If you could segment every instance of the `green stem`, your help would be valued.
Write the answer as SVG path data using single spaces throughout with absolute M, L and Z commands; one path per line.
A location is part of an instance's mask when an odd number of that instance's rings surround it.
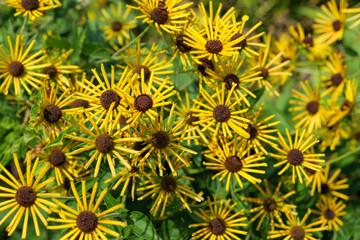
M 233 176 L 230 180 L 230 189 L 233 202 L 236 196 L 235 194 L 234 183 Z
M 351 155 L 360 151 L 360 146 L 359 146 L 353 150 L 350 151 L 344 154 L 330 160 L 326 162 L 326 165 L 328 165 L 339 161 L 349 156 L 351 156 Z
M 112 55 L 112 58 L 117 56 L 121 54 L 121 53 L 127 49 L 132 45 L 139 39 L 149 30 L 150 26 L 149 24 L 138 36 L 131 41 L 125 46 L 120 49 Z
M 26 15 L 24 19 L 24 21 L 20 30 L 20 33 L 18 34 L 22 35 L 24 31 L 26 23 L 28 19 L 28 15 Z

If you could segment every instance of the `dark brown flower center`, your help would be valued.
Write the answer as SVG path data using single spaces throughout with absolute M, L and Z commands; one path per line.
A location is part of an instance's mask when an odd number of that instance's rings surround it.
M 168 145 L 170 141 L 169 134 L 164 131 L 160 131 L 155 133 L 154 133 L 151 140 L 152 143 L 155 148 L 162 149 L 168 146 Z
M 334 86 L 339 86 L 343 80 L 343 78 L 341 74 L 339 73 L 335 73 L 337 74 L 333 74 L 331 77 L 331 81 Z
M 206 68 L 209 68 L 210 70 L 214 70 L 214 65 L 212 61 L 207 59 L 208 58 L 203 58 L 199 60 L 202 64 L 201 65 L 197 65 L 198 69 L 202 75 L 206 77 L 209 76 L 206 72 Z
M 340 30 L 342 25 L 340 21 L 338 20 L 337 20 L 332 23 L 332 24 L 334 31 L 339 31 Z
M 36 199 L 36 194 L 35 190 L 30 187 L 26 186 L 22 186 L 16 191 L 15 198 L 18 204 L 24 207 L 29 207 L 33 205 L 35 203 Z
M 354 137 L 356 141 L 360 141 L 360 132 L 355 132 L 354 135 Z
M 144 72 L 144 81 L 148 81 L 150 79 L 151 73 L 150 69 L 146 66 L 142 65 L 140 65 L 136 67 L 135 70 L 135 71 L 140 77 L 138 80 L 141 81 L 141 74 L 142 68 Z
M 111 27 L 114 32 L 119 32 L 122 28 L 122 24 L 118 21 L 116 21 L 112 23 Z
M 159 24 L 165 24 L 167 21 L 169 16 L 168 12 L 165 8 L 161 7 L 157 7 L 151 11 L 151 19 L 155 22 Z
M 303 228 L 299 226 L 293 226 L 290 231 L 290 233 L 291 237 L 295 240 L 302 240 L 305 236 L 305 232 Z
M 231 156 L 226 159 L 224 165 L 227 170 L 232 173 L 237 172 L 241 170 L 243 166 L 243 164 L 239 157 L 235 156 Z
M 100 102 L 103 107 L 104 108 L 108 110 L 113 102 L 115 102 L 114 110 L 119 105 L 120 101 L 120 97 L 115 91 L 111 90 L 107 90 L 103 92 L 100 97 Z
M 309 102 L 308 102 L 306 106 L 306 110 L 310 113 L 314 115 L 315 114 L 318 112 L 319 108 L 319 102 L 317 101 L 311 101 Z
M 250 139 L 255 139 L 257 136 L 258 132 L 256 126 L 251 124 L 248 124 L 247 130 L 246 128 L 245 131 L 249 133 L 250 137 Z
M 341 111 L 345 111 L 353 108 L 353 103 L 351 101 L 347 100 L 345 100 L 341 105 L 340 109 Z
M 135 109 L 141 112 L 145 112 L 152 108 L 153 104 L 153 100 L 152 99 L 149 95 L 145 94 L 144 94 L 137 96 L 135 100 L 134 101 L 134 105 Z
M 316 171 L 307 167 L 304 167 L 305 171 L 310 175 L 314 175 L 316 172 Z
M 323 213 L 325 218 L 329 220 L 330 220 L 334 219 L 335 215 L 335 212 L 334 211 L 330 209 L 325 209 Z
M 221 42 L 217 40 L 209 40 L 206 44 L 205 46 L 206 50 L 210 53 L 217 54 L 221 52 L 223 50 L 223 46 Z
M 76 108 L 81 107 L 88 108 L 89 106 L 89 102 L 86 100 L 80 99 L 76 99 L 75 101 L 71 103 L 72 108 Z
M 44 110 L 44 116 L 45 120 L 51 123 L 54 123 L 58 121 L 62 116 L 62 112 L 60 108 L 58 106 L 54 105 L 48 105 Z
M 197 117 L 192 114 L 195 114 L 191 111 L 190 111 L 186 113 L 185 116 L 186 117 L 190 116 L 186 121 L 187 124 L 189 125 L 193 125 L 194 122 L 199 121 L 199 117 Z
M 183 35 L 179 35 L 181 36 L 178 36 L 176 40 L 176 44 L 178 48 L 180 51 L 185 53 L 191 51 L 192 49 L 193 48 L 189 46 L 185 43 L 184 39 L 185 37 L 189 38 L 190 37 Z
M 217 236 L 222 235 L 224 233 L 225 233 L 226 228 L 226 224 L 225 223 L 222 219 L 217 218 L 215 219 L 214 219 L 209 222 L 209 226 L 211 233 Z
M 240 47 L 241 49 L 245 48 L 245 47 L 247 44 L 247 39 L 245 38 L 238 43 L 232 46 L 235 47 Z M 236 34 L 232 36 L 230 40 L 233 41 L 243 36 L 241 35 L 243 34 L 237 33 Z
M 266 80 L 268 78 L 269 74 L 269 72 L 267 68 L 262 67 L 262 68 L 259 69 L 260 73 L 260 76 L 264 79 L 262 80 Z
M 309 45 L 310 47 L 314 47 L 313 38 L 311 36 L 307 36 L 303 39 L 303 43 Z
M 98 151 L 102 153 L 108 153 L 113 150 L 114 146 L 114 143 L 112 137 L 107 134 L 102 134 L 98 136 L 97 136 L 95 140 L 95 145 Z
M 33 10 L 37 9 L 39 6 L 39 1 L 37 0 L 21 0 L 21 4 L 24 9 L 32 11 Z
M 276 209 L 277 205 L 276 201 L 274 199 L 270 198 L 266 198 L 263 202 L 263 206 L 266 211 L 268 212 L 272 212 Z
M 326 194 L 330 192 L 330 188 L 328 184 L 326 183 L 322 183 L 321 186 L 321 194 Z
M 287 61 L 291 60 L 291 58 L 283 56 L 281 58 L 281 63 L 283 63 Z
M 54 79 L 57 75 L 58 72 L 55 66 L 48 66 L 50 67 L 46 67 L 41 71 L 45 74 L 48 74 L 51 79 Z
M 234 74 L 229 74 L 225 76 L 224 79 L 226 89 L 229 90 L 232 88 L 233 83 L 238 84 L 240 83 L 239 78 Z
M 76 220 L 76 224 L 80 231 L 84 232 L 85 233 L 89 233 L 95 230 L 98 224 L 98 219 L 96 215 L 93 212 L 89 211 L 83 211 L 79 213 Z
M 71 187 L 71 183 L 69 178 L 65 178 L 63 184 L 64 185 L 62 185 L 65 190 L 69 191 L 69 190 Z
M 214 108 L 213 113 L 213 117 L 214 117 L 216 121 L 220 122 L 224 122 L 228 120 L 230 118 L 231 114 L 231 112 L 228 106 L 226 105 L 218 105 Z
M 65 155 L 62 151 L 56 150 L 54 151 L 50 154 L 49 160 L 52 165 L 56 166 L 60 166 L 64 164 L 66 160 L 66 156 Z
M 11 62 L 8 66 L 8 70 L 11 75 L 15 77 L 20 77 L 24 74 L 25 70 L 25 68 L 23 64 L 21 62 L 17 61 L 15 61 Z
M 119 121 L 120 126 L 126 126 L 129 124 L 127 122 L 129 118 L 128 118 L 123 115 L 121 115 Z
M 287 159 L 290 164 L 294 165 L 298 165 L 303 162 L 304 157 L 303 159 L 303 154 L 300 150 L 296 149 L 294 149 L 290 150 L 287 154 Z
M 174 177 L 170 176 L 167 176 L 163 177 L 160 184 L 162 188 L 165 192 L 173 192 L 177 187 L 177 183 Z

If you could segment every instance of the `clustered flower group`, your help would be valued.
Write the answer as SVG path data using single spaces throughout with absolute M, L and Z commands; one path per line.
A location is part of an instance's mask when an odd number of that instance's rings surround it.
M 7 46 L 0 46 L 0 91 L 6 95 L 38 94 L 32 110 L 36 116 L 30 125 L 35 129 L 44 129 L 44 134 L 40 148 L 30 150 L 22 161 L 14 154 L 18 178 L 1 165 L 0 179 L 7 184 L 0 189 L 0 212 L 8 211 L 0 221 L 0 225 L 11 219 L 6 229 L 10 236 L 23 221 L 22 238 L 26 239 L 29 217 L 35 224 L 36 236 L 40 235 L 38 218 L 49 229 L 69 229 L 61 239 L 107 239 L 107 235 L 121 237 L 115 226 L 126 227 L 126 220 L 110 220 L 116 215 L 107 215 L 127 206 L 121 203 L 105 210 L 100 207 L 108 191 L 104 184 L 113 190 L 120 188 L 120 196 L 131 196 L 133 201 L 151 198 L 153 203 L 149 211 L 157 219 L 164 219 L 175 213 L 167 209 L 177 203 L 190 212 L 194 202 L 202 202 L 206 195 L 207 201 L 194 212 L 200 222 L 188 225 L 199 230 L 193 232 L 191 239 L 240 239 L 240 235 L 247 235 L 246 227 L 255 221 L 257 231 L 270 220 L 271 229 L 266 236 L 271 239 L 316 239 L 320 232 L 339 228 L 348 197 L 340 191 L 348 187 L 346 178 L 339 179 L 340 169 L 331 173 L 328 159 L 334 149 L 350 138 L 350 148 L 354 148 L 360 139 L 360 127 L 356 125 L 355 100 L 359 81 L 350 79 L 343 55 L 336 51 L 336 41 L 342 39 L 346 21 L 354 21 L 351 28 L 360 23 L 358 9 L 349 8 L 345 0 L 341 0 L 339 5 L 333 0 L 322 6 L 314 25 L 314 35 L 306 34 L 300 24 L 290 29 L 278 39 L 258 30 L 262 22 L 250 27 L 248 15 L 239 17 L 233 6 L 224 12 L 221 4 L 215 10 L 211 0 L 207 9 L 202 1 L 197 8 L 190 8 L 193 3 L 181 0 L 133 0 L 133 4 L 125 7 L 121 3 L 102 10 L 101 20 L 105 38 L 115 51 L 112 59 L 118 63 L 91 69 L 91 76 L 70 61 L 71 50 L 33 50 L 35 39 L 28 46 L 22 34 L 7 38 Z M 263 93 L 273 98 L 279 97 L 290 76 L 296 72 L 298 59 L 320 63 L 324 73 L 318 83 L 314 80 L 299 81 L 300 89 L 293 89 L 289 110 L 293 115 L 294 129 L 283 128 L 276 114 L 267 115 L 265 111 L 273 106 L 259 102 Z M 250 186 L 259 191 L 259 197 L 249 195 L 240 199 L 250 209 L 239 209 L 238 203 L 212 193 L 194 192 L 196 179 L 187 171 L 193 167 L 207 171 L 234 197 Z M 5 0 L 9 6 L 16 9 L 16 15 L 23 13 L 33 24 L 45 11 L 61 6 L 61 2 L 49 0 Z M 154 44 L 149 48 L 140 38 L 130 39 L 129 31 L 137 26 L 136 19 L 155 27 L 160 37 L 167 40 L 170 47 L 164 50 Z M 294 197 L 298 192 L 283 187 L 284 183 L 307 185 L 311 196 L 320 195 L 315 210 L 309 210 L 300 221 Z M 282 180 L 266 181 L 274 168 Z M 185 85 L 181 80 L 190 73 L 194 84 Z M 69 205 L 61 196 L 72 196 L 77 205 Z M 131 9 L 142 13 L 133 20 L 129 19 Z M 184 71 L 182 75 L 172 62 L 177 60 Z M 87 185 L 94 178 L 98 179 L 94 185 Z M 195 159 L 197 155 L 203 156 L 201 163 Z M 25 172 L 21 167 L 22 162 L 26 162 Z M 43 213 L 52 214 L 47 220 Z

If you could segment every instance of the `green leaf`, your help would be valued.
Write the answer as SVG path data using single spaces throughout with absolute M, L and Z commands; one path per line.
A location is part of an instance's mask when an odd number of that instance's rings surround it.
M 35 120 L 38 115 L 38 113 L 41 109 L 40 103 L 42 98 L 42 94 L 41 90 L 39 90 L 36 95 L 34 100 L 34 104 L 31 109 L 30 114 L 30 118 L 31 120 Z
M 158 235 L 152 223 L 148 218 L 147 216 L 142 213 L 137 211 L 134 211 L 130 213 L 129 217 L 131 222 L 133 222 L 132 231 L 137 236 L 147 240 L 161 239 Z
M 75 127 L 69 127 L 69 128 L 61 132 L 58 137 L 43 148 L 43 149 L 47 149 L 47 148 L 56 146 L 60 145 L 63 141 L 63 140 L 66 135 L 71 133 L 77 130 Z
M 250 104 L 250 108 L 252 108 L 260 99 L 264 93 L 265 89 L 264 86 L 263 88 L 255 89 L 257 90 L 253 91 L 253 93 L 256 97 L 257 98 L 252 98 L 251 95 L 248 99 L 248 100 Z

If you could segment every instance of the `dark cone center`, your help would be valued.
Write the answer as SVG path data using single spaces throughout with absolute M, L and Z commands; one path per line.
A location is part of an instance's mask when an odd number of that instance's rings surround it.
M 232 46 L 235 47 L 240 47 L 241 49 L 245 48 L 245 47 L 247 44 L 247 39 L 245 38 L 238 43 Z M 233 41 L 243 36 L 241 35 L 243 34 L 237 33 L 231 37 L 230 41 Z
M 113 140 L 111 136 L 107 134 L 102 134 L 98 136 L 97 136 L 95 140 L 95 145 L 98 151 L 102 153 L 108 153 L 113 150 L 114 146 L 114 144 Z
M 77 99 L 73 102 L 72 102 L 71 106 L 73 107 L 71 108 L 76 108 L 81 107 L 88 108 L 89 106 L 89 102 L 86 100 L 81 99 Z
M 177 183 L 174 177 L 170 176 L 167 176 L 163 177 L 160 184 L 162 188 L 165 192 L 173 192 L 177 187 Z
M 239 78 L 234 74 L 229 74 L 225 76 L 224 80 L 226 89 L 229 90 L 232 88 L 233 83 L 238 84 L 240 83 Z
M 247 130 L 246 128 L 245 131 L 249 133 L 250 137 L 250 139 L 255 139 L 257 136 L 258 132 L 256 126 L 251 124 L 248 124 Z
M 287 155 L 287 159 L 290 164 L 294 165 L 298 165 L 302 163 L 303 159 L 304 159 L 303 154 L 300 150 L 296 149 L 293 149 L 289 151 Z
M 166 9 L 161 7 L 157 7 L 151 11 L 151 19 L 155 22 L 159 24 L 165 24 L 167 22 L 169 15 L 167 10 Z
M 243 164 L 239 157 L 235 156 L 231 156 L 226 159 L 224 165 L 227 170 L 232 173 L 237 172 L 241 170 L 243 166 Z
M 100 97 L 100 102 L 104 109 L 109 109 L 112 103 L 115 102 L 114 110 L 119 105 L 120 101 L 120 97 L 115 91 L 111 90 L 107 90 L 103 92 Z
M 179 35 L 181 36 L 178 36 L 176 40 L 176 44 L 179 50 L 184 53 L 188 52 L 192 50 L 192 47 L 188 46 L 185 42 L 184 39 L 185 37 L 189 38 L 190 37 L 183 35 Z
M 206 68 L 209 68 L 210 70 L 214 70 L 214 65 L 212 61 L 207 59 L 208 58 L 203 58 L 199 60 L 202 64 L 201 65 L 197 65 L 198 69 L 202 75 L 206 77 L 209 76 L 206 72 Z
M 335 215 L 335 212 L 334 211 L 330 209 L 325 209 L 323 213 L 325 218 L 329 220 L 330 220 L 334 219 Z
M 36 199 L 36 194 L 35 190 L 30 187 L 26 186 L 22 186 L 16 191 L 15 198 L 18 204 L 24 207 L 29 207 L 33 205 L 35 203 Z
M 298 226 L 293 226 L 290 231 L 290 233 L 291 237 L 295 240 L 302 240 L 305 236 L 305 231 L 302 227 Z
M 217 218 L 215 219 L 214 219 L 209 222 L 209 226 L 211 233 L 217 236 L 222 234 L 225 233 L 226 228 L 226 224 L 225 223 L 222 219 Z
M 65 178 L 63 184 L 63 188 L 68 191 L 70 190 L 71 186 L 71 182 L 69 178 Z
M 54 105 L 48 105 L 44 110 L 44 116 L 45 120 L 51 123 L 54 123 L 58 121 L 62 116 L 62 112 L 60 108 L 58 106 Z
M 265 80 L 268 78 L 269 74 L 269 72 L 267 68 L 261 68 L 259 69 L 260 73 L 260 76 Z
M 15 61 L 11 62 L 8 66 L 8 70 L 11 75 L 15 77 L 20 77 L 24 74 L 25 70 L 25 68 L 23 64 L 21 62 L 17 61 Z
M 46 67 L 41 71 L 45 74 L 48 74 L 51 79 L 54 79 L 57 75 L 58 72 L 55 66 L 48 66 L 50 67 Z
M 334 86 L 339 86 L 343 80 L 343 78 L 341 74 L 339 73 L 335 73 L 337 74 L 333 74 L 331 77 L 331 81 Z
M 322 183 L 321 186 L 321 194 L 326 194 L 330 192 L 330 188 L 328 184 L 326 183 Z
M 155 133 L 154 133 L 151 140 L 154 147 L 159 149 L 163 149 L 163 148 L 167 147 L 170 141 L 169 135 L 164 131 L 160 131 Z
M 213 117 L 214 117 L 216 121 L 220 122 L 224 122 L 228 120 L 230 118 L 231 114 L 231 112 L 228 106 L 226 105 L 218 105 L 214 108 L 213 113 Z
M 208 52 L 213 54 L 217 54 L 221 52 L 223 50 L 223 46 L 221 42 L 217 40 L 210 40 L 206 43 L 205 47 Z
M 187 124 L 189 125 L 193 125 L 194 122 L 199 121 L 199 117 L 194 116 L 194 113 L 191 111 L 190 111 L 186 113 L 185 116 L 186 117 L 190 116 L 186 121 Z
M 36 10 L 39 6 L 39 1 L 37 0 L 21 0 L 21 4 L 24 9 L 32 11 L 32 10 Z
M 62 151 L 56 150 L 54 151 L 50 154 L 49 160 L 52 165 L 56 166 L 60 166 L 64 164 L 66 160 L 66 156 L 65 155 Z
M 340 21 L 338 20 L 337 20 L 332 23 L 332 24 L 334 31 L 339 31 L 340 30 L 342 25 Z
M 119 32 L 122 28 L 122 24 L 118 21 L 116 21 L 112 23 L 111 27 L 114 32 Z
M 309 113 L 313 114 L 313 115 L 317 113 L 319 109 L 319 102 L 317 101 L 310 101 L 308 104 L 307 102 L 306 109 Z
M 150 79 L 151 73 L 150 69 L 147 67 L 143 65 L 140 65 L 136 67 L 135 70 L 135 71 L 140 77 L 138 80 L 141 81 L 141 74 L 141 70 L 144 69 L 144 81 L 148 81 Z
M 136 109 L 137 110 L 141 112 L 145 112 L 150 109 L 151 109 L 153 105 L 153 101 L 151 97 L 149 95 L 143 94 L 138 96 L 137 96 L 135 100 L 134 101 L 134 106 Z
M 353 108 L 353 103 L 351 101 L 347 100 L 346 100 L 341 104 L 340 109 L 341 111 L 345 111 Z
M 129 118 L 128 118 L 123 115 L 121 115 L 119 121 L 120 126 L 126 126 L 129 124 L 127 122 Z
M 276 201 L 275 200 L 271 198 L 268 198 L 263 201 L 263 205 L 264 209 L 268 212 L 272 212 L 276 209 L 277 205 Z
M 303 39 L 303 43 L 309 45 L 310 47 L 314 47 L 313 38 L 311 36 L 307 36 Z
M 89 211 L 83 211 L 79 213 L 76 220 L 76 224 L 80 231 L 84 232 L 85 233 L 89 233 L 95 230 L 98 224 L 98 219 L 96 215 L 93 212 Z

